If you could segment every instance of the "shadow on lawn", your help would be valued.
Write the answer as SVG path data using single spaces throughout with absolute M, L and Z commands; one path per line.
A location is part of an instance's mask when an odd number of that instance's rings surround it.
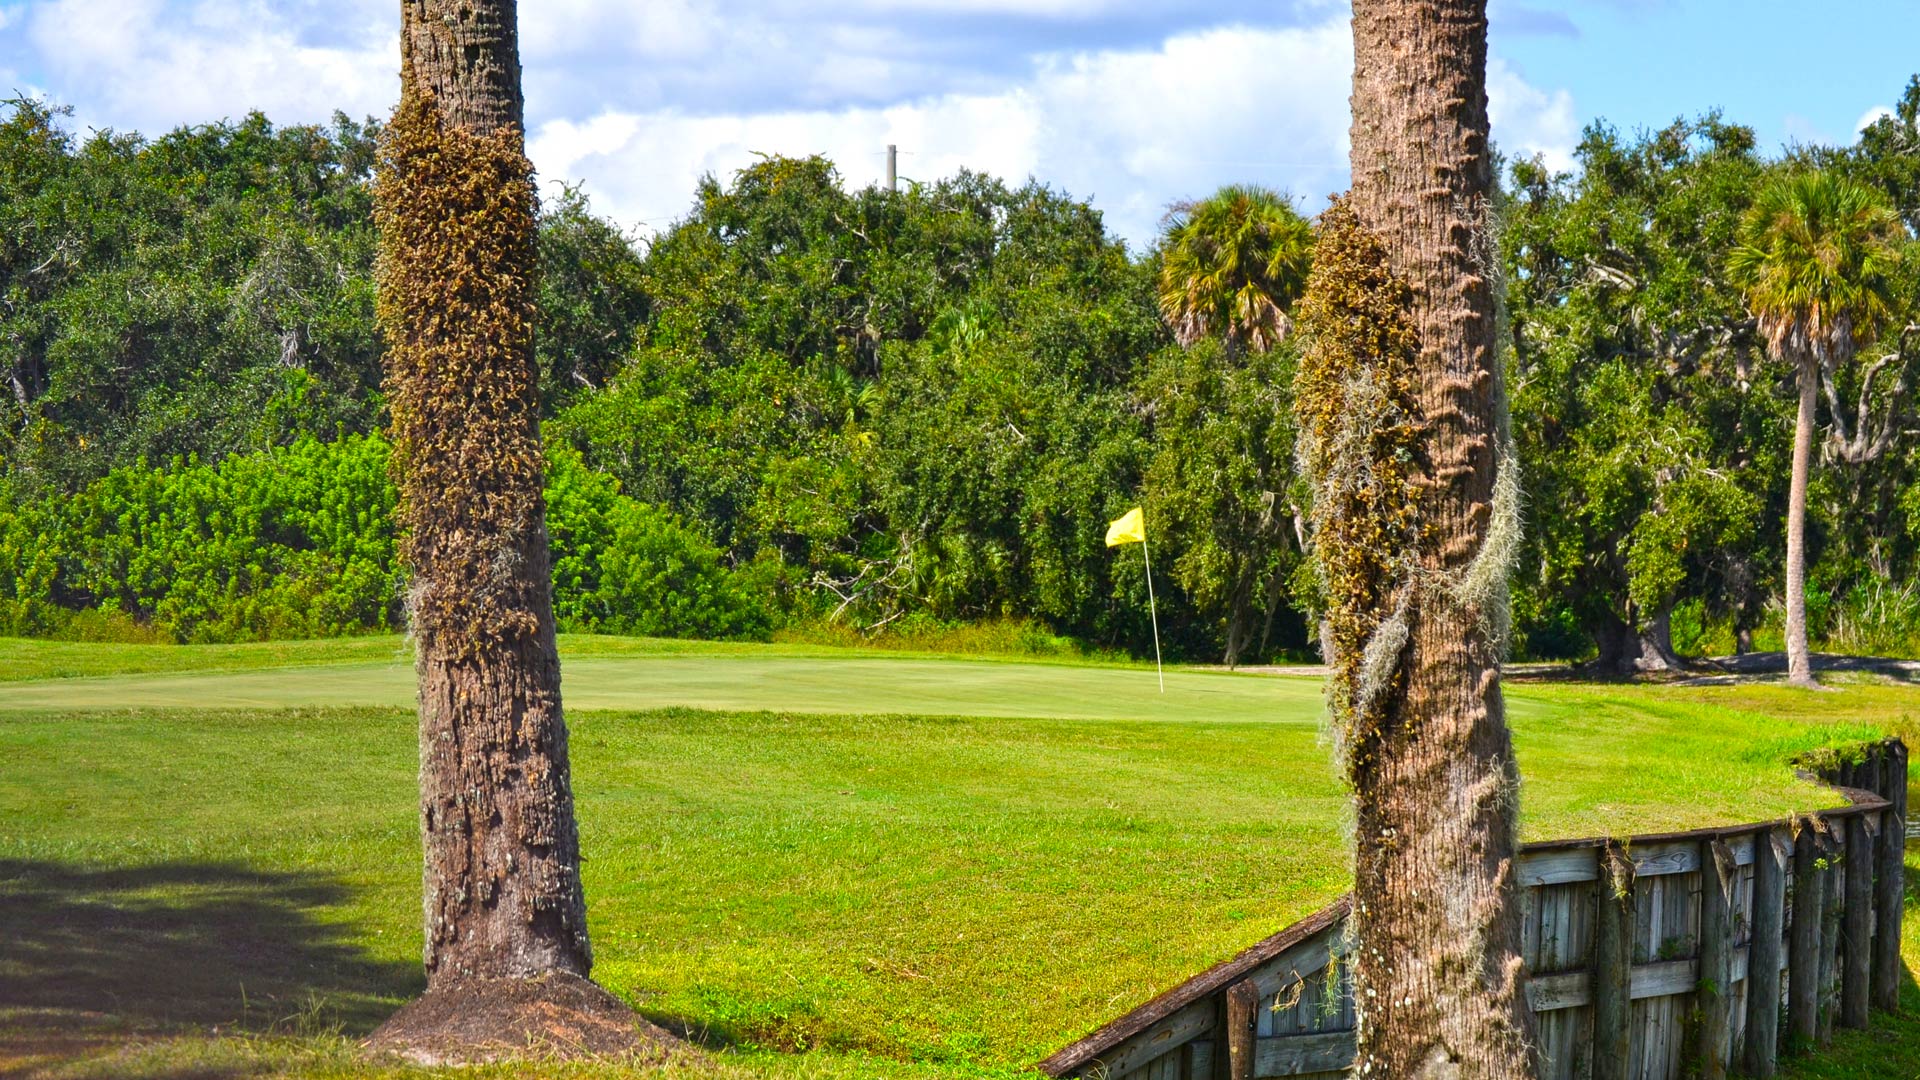
M 350 927 L 323 919 L 324 910 L 348 899 L 349 887 L 320 875 L 261 872 L 230 864 L 167 863 L 131 868 L 93 869 L 40 861 L 0 860 L 0 1058 L 56 1043 L 86 1043 L 131 1032 L 365 1033 L 425 982 L 417 965 L 373 959 L 349 939 Z

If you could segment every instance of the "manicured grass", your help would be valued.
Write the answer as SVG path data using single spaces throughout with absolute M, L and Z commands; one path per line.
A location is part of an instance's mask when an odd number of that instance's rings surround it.
M 1322 697 L 1319 681 L 1184 670 L 1168 672 L 1163 695 L 1151 670 L 1042 665 L 971 659 L 932 659 L 834 651 L 823 656 L 797 656 L 778 646 L 756 653 L 585 655 L 572 652 L 563 659 L 563 689 L 569 712 L 687 707 L 726 710 L 776 709 L 787 712 L 946 715 L 1202 721 L 1280 720 L 1314 724 Z M 333 661 L 314 666 L 63 678 L 0 683 L 0 710 L 222 707 L 263 711 L 291 707 L 407 707 L 415 698 L 411 661 L 392 659 L 376 663 Z
M 811 661 L 781 647 L 657 648 L 654 643 L 570 642 L 566 677 L 597 977 L 657 1017 L 723 1049 L 716 1064 L 682 1064 L 683 1075 L 962 1076 L 1004 1074 L 1323 904 L 1345 888 L 1344 798 L 1318 737 L 1318 686 L 1307 680 L 1178 671 L 1161 703 L 1148 670 L 821 655 Z M 334 685 L 407 698 L 406 662 L 355 653 L 392 638 L 310 646 L 308 667 L 234 648 L 221 675 L 76 679 L 0 686 L 0 853 L 0 1033 L 0 1046 L 70 1059 L 71 1075 L 358 1075 L 361 1067 L 331 1032 L 361 1034 L 420 986 L 413 717 L 401 707 L 291 707 Z M 1510 688 L 1529 839 L 1763 819 L 1830 801 L 1782 766 L 1795 751 L 1867 737 L 1920 708 L 1920 693 L 1874 683 L 1814 696 L 1765 688 L 1662 689 L 1538 684 Z M 106 646 L 62 660 L 73 671 L 157 670 Z M 128 1052 L 125 1031 L 254 1032 L 211 1044 L 201 1037 Z M 153 709 L 160 684 L 190 685 L 196 707 Z M 214 708 L 243 685 L 278 707 Z
M 406 666 L 412 659 L 411 644 L 399 634 L 380 634 L 345 638 L 215 645 L 185 645 L 130 643 L 88 643 L 0 637 L 0 682 L 171 672 L 237 671 L 354 663 Z M 560 634 L 561 655 L 566 659 L 673 655 L 832 658 L 962 657 L 981 662 L 1007 661 L 1028 665 L 1151 669 L 1151 662 L 1064 652 L 1040 657 L 967 649 L 957 652 L 906 649 L 895 643 L 882 650 L 809 642 L 769 644 L 575 634 Z
M 11 681 L 164 672 L 246 670 L 334 663 L 389 663 L 411 656 L 403 639 L 392 634 L 311 641 L 269 642 L 230 645 L 186 646 L 146 644 L 103 644 L 0 637 L 0 685 Z

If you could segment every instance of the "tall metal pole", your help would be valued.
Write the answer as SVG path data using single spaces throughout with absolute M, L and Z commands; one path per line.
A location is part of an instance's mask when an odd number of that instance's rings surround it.
M 887 186 L 890 191 L 898 191 L 897 156 L 897 145 L 889 144 L 887 148 Z
M 1164 675 L 1161 660 L 1161 649 L 1157 629 L 1157 608 L 1155 603 L 1151 578 L 1151 566 L 1144 526 L 1141 532 L 1141 538 L 1150 602 L 1150 619 L 1152 624 L 1156 655 L 1156 670 L 1159 682 L 1159 690 L 1164 695 Z

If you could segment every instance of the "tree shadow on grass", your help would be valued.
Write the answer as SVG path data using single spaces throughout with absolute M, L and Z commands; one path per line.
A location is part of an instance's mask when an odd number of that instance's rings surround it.
M 121 868 L 92 868 L 44 861 L 0 860 L 0 1076 L 8 1072 L 5 1061 L 58 1058 L 147 1033 L 365 1034 L 425 984 L 418 965 L 372 958 L 352 939 L 352 927 L 325 916 L 351 896 L 348 886 L 319 874 L 262 872 L 233 864 L 167 863 Z

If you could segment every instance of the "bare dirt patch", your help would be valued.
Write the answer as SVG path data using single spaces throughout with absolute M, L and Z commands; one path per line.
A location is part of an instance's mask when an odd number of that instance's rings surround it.
M 619 998 L 587 979 L 564 973 L 552 973 L 531 979 L 475 979 L 435 989 L 402 1008 L 366 1041 L 369 1052 L 396 1054 L 424 1065 L 470 1064 L 526 1055 L 561 1058 L 664 1055 L 682 1044 L 669 1033 L 639 1017 Z

